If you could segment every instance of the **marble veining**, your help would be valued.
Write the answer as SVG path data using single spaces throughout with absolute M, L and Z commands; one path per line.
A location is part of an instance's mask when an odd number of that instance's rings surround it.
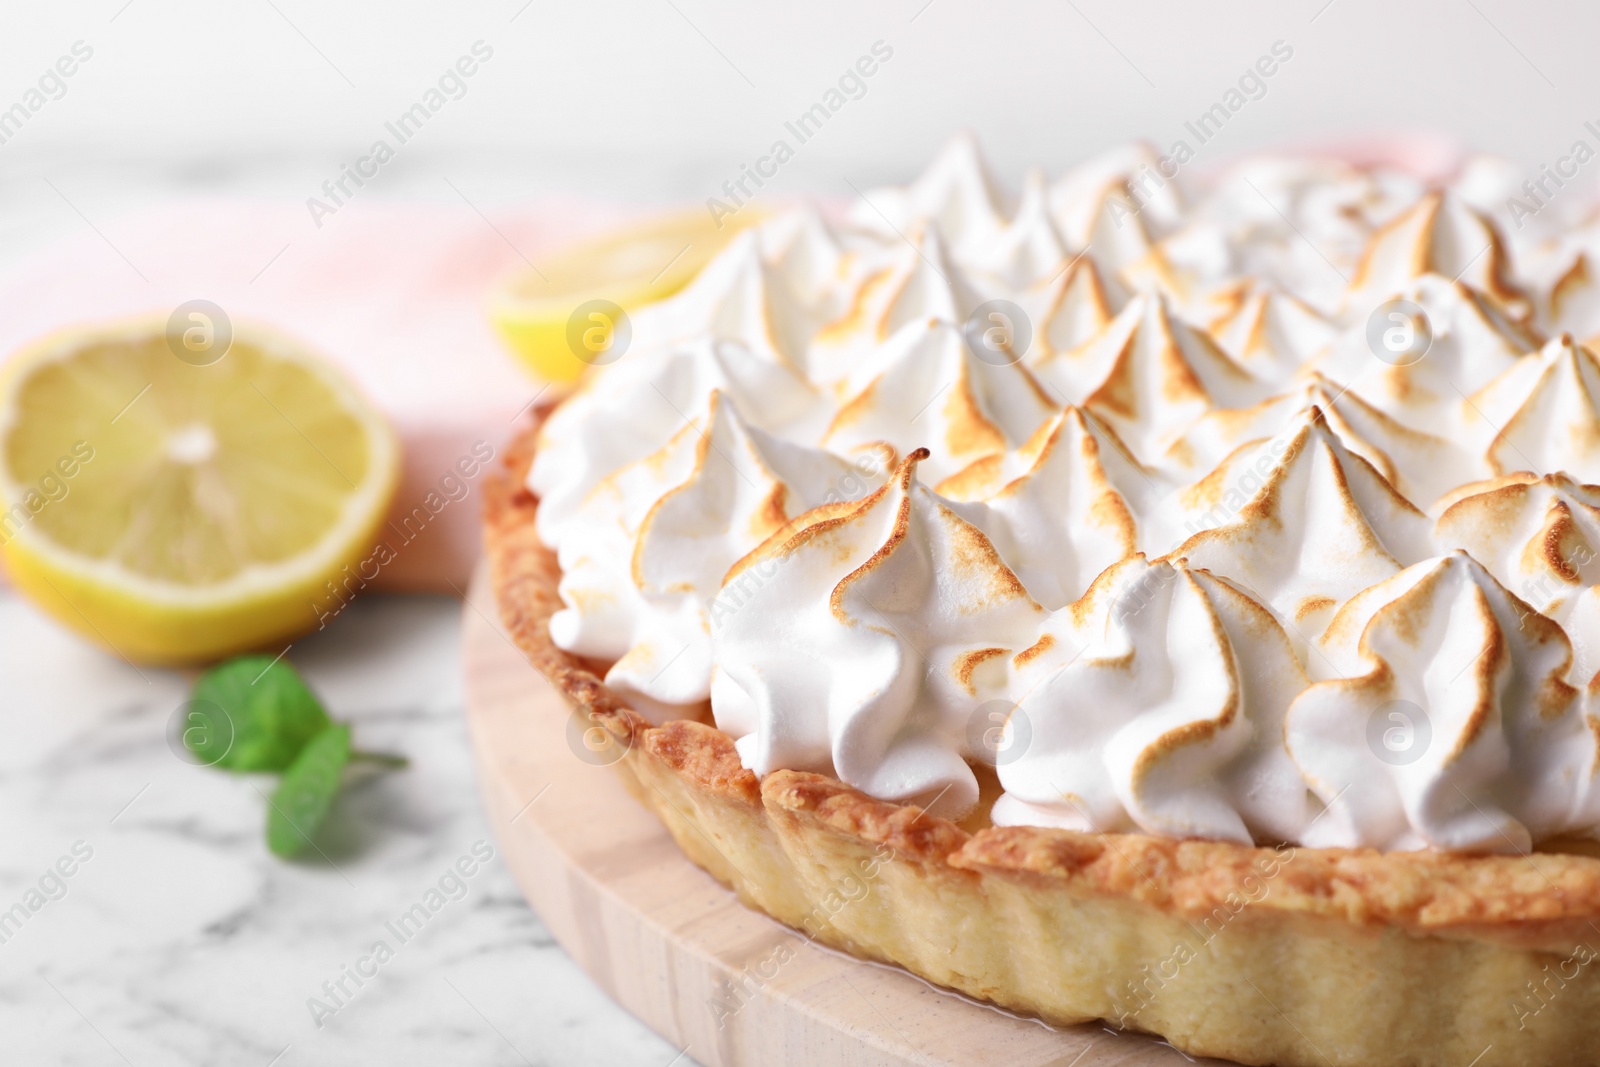
M 411 768 L 365 781 L 346 792 L 321 843 L 326 855 L 288 865 L 268 855 L 261 835 L 270 777 L 234 776 L 179 761 L 166 745 L 167 720 L 186 697 L 190 673 L 127 666 L 81 643 L 0 587 L 0 678 L 6 682 L 6 724 L 0 759 L 0 910 L 43 901 L 0 945 L 0 1064 L 166 1065 L 523 1064 L 685 1065 L 689 1060 L 609 1000 L 568 958 L 525 903 L 501 862 L 481 810 L 462 714 L 458 602 L 444 598 L 374 596 L 356 602 L 328 630 L 296 643 L 289 653 L 336 715 L 353 722 L 361 746 L 407 754 Z M 445 902 L 401 942 L 391 924 L 432 890 Z M 496 851 L 469 876 L 440 882 L 481 841 Z M 359 983 L 348 973 L 383 940 L 392 954 Z M 310 998 L 329 1004 L 342 976 L 338 1007 L 314 1020 Z

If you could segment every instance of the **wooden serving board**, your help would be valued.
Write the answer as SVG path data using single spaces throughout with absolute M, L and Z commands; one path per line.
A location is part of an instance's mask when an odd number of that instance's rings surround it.
M 709 1067 L 767 1067 L 778 1064 L 933 1067 L 1141 1067 L 1198 1062 L 1162 1042 L 1093 1026 L 1060 1030 L 972 1001 L 894 968 L 857 960 L 823 947 L 740 903 L 733 893 L 685 858 L 658 820 L 628 794 L 610 769 L 580 760 L 568 743 L 568 712 L 564 699 L 530 666 L 502 629 L 482 565 L 463 608 L 467 714 L 483 796 L 504 858 L 525 896 L 560 944 L 610 996 L 694 1060 Z

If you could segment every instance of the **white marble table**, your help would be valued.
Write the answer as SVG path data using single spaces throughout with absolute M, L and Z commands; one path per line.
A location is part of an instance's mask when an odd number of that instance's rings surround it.
M 422 899 L 452 865 L 487 837 L 461 714 L 459 602 L 448 598 L 376 596 L 357 602 L 326 632 L 298 641 L 289 653 L 336 715 L 353 721 L 362 746 L 407 754 L 412 767 L 353 789 L 336 809 L 327 859 L 284 864 L 267 853 L 262 837 L 265 779 L 190 766 L 172 755 L 165 738 L 168 719 L 186 697 L 189 673 L 135 668 L 109 658 L 44 619 L 15 594 L 0 588 L 0 664 L 6 722 L 0 749 L 0 1025 L 0 1062 L 9 1065 L 277 1065 L 604 1064 L 688 1067 L 688 1060 L 609 1000 L 564 954 L 524 902 L 496 856 L 403 943 L 385 926 Z M 395 951 L 360 987 L 346 976 L 343 1006 L 317 1026 L 307 1002 L 361 961 L 381 939 Z M 41 886 L 45 903 L 23 921 L 4 925 L 4 912 Z M 70 878 L 47 877 L 64 856 Z

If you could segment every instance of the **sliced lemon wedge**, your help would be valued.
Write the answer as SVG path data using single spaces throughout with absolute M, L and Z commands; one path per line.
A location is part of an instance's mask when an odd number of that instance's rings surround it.
M 509 277 L 490 297 L 490 320 L 515 354 L 539 380 L 558 383 L 575 382 L 589 366 L 604 362 L 617 331 L 617 309 L 627 312 L 681 290 L 736 234 L 763 216 L 752 207 L 718 224 L 707 211 L 697 210 L 657 217 L 575 245 Z
M 208 313 L 182 318 L 125 321 L 65 331 L 16 354 L 0 376 L 0 549 L 15 585 L 65 624 L 133 662 L 166 664 L 204 661 L 281 642 L 312 628 L 345 570 L 368 556 L 398 479 L 400 445 L 385 420 L 339 371 L 295 341 L 256 325 L 219 326 Z

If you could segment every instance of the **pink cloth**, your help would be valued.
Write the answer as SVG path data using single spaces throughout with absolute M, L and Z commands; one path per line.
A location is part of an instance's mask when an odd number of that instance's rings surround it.
M 395 424 L 404 444 L 403 473 L 390 518 L 397 525 L 479 441 L 500 450 L 514 419 L 540 389 L 505 350 L 485 318 L 485 294 L 498 279 L 577 237 L 621 219 L 621 209 L 556 199 L 505 210 L 484 209 L 493 225 L 464 203 L 352 202 L 314 227 L 304 204 L 277 201 L 203 200 L 179 203 L 100 226 L 103 237 L 89 231 L 48 250 L 0 280 L 0 354 L 47 333 L 91 320 L 149 313 L 165 315 L 185 300 L 209 299 L 236 320 L 256 319 L 298 336 L 345 368 Z M 472 494 L 443 508 L 414 540 L 392 538 L 398 557 L 380 572 L 377 589 L 448 592 L 464 587 L 478 553 L 480 500 L 475 485 Z

